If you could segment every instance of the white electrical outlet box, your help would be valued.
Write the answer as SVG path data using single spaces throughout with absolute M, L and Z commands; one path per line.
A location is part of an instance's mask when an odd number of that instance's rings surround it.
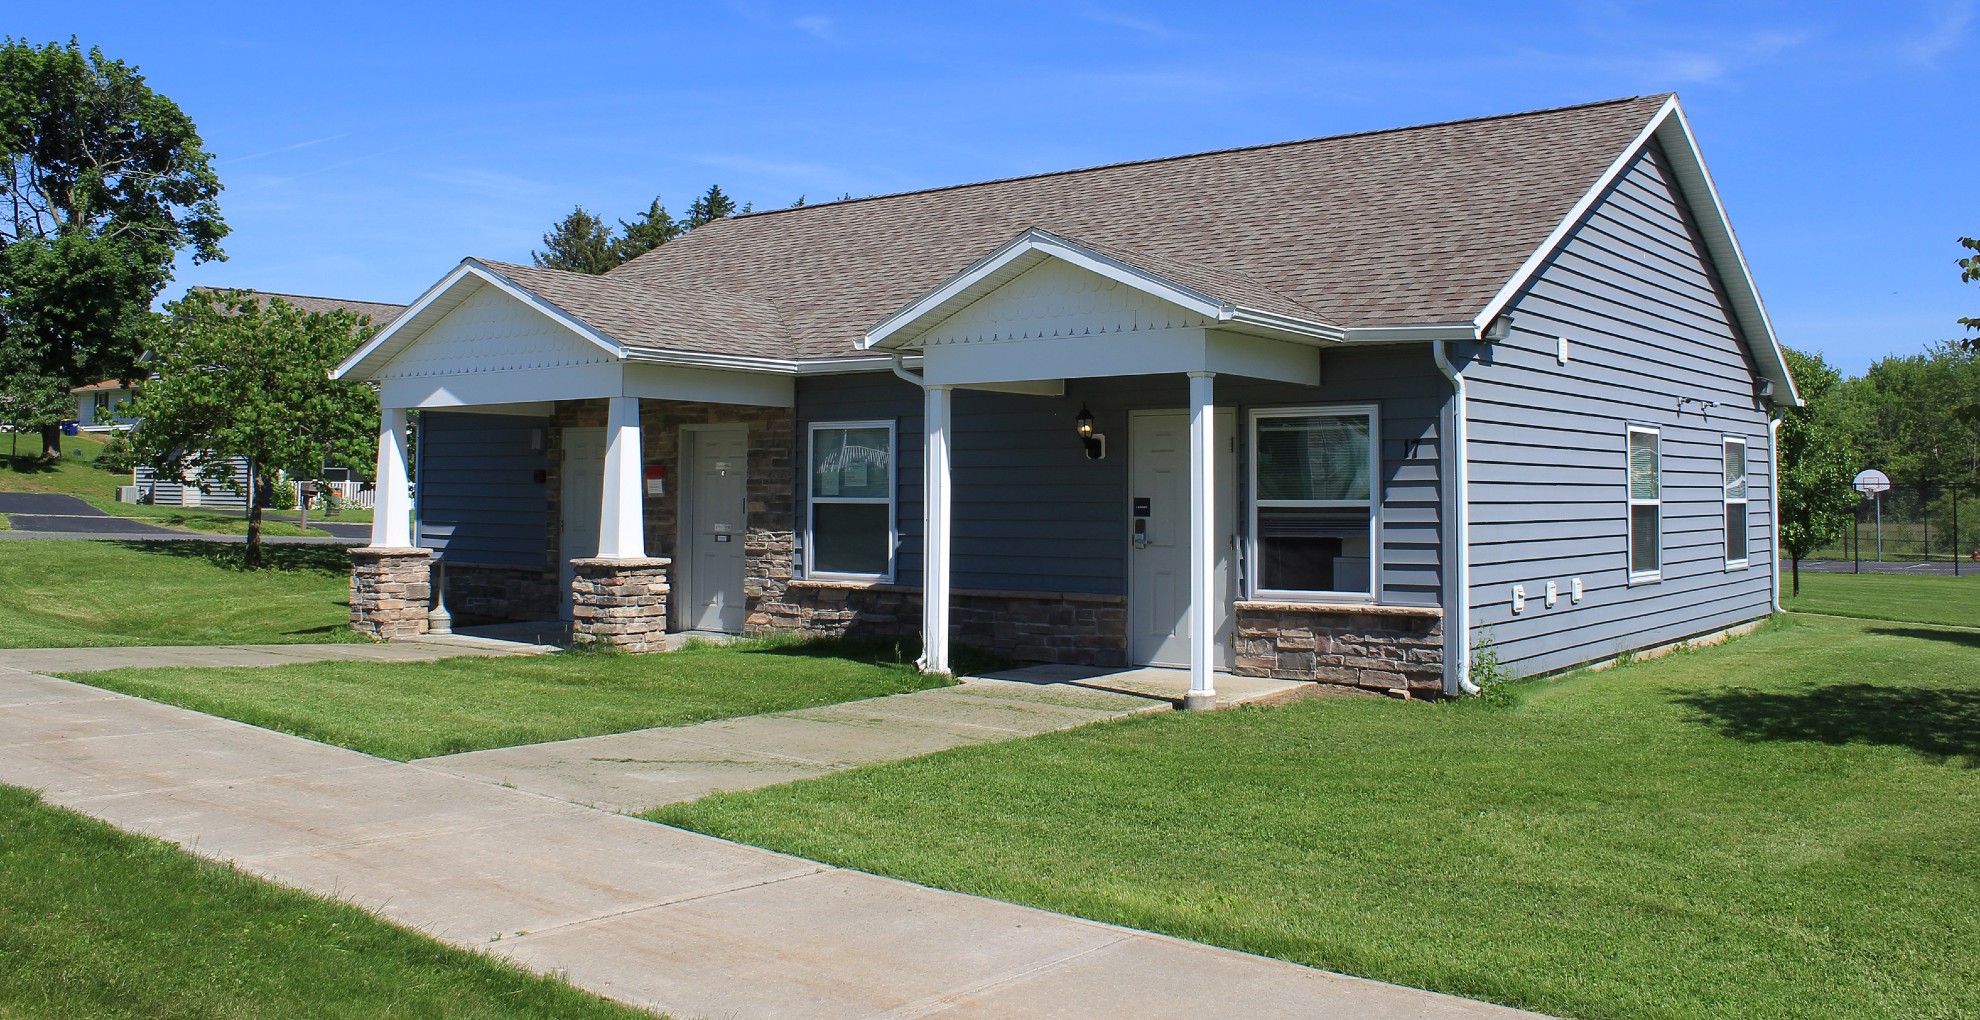
M 1544 603 L 1545 607 L 1550 609 L 1554 607 L 1558 599 L 1558 589 L 1557 584 L 1554 580 L 1550 580 L 1545 583 Z
M 1570 361 L 1569 341 L 1565 336 L 1557 337 L 1557 362 L 1561 365 L 1565 365 Z
M 1581 578 L 1577 577 L 1572 579 L 1571 584 L 1571 603 L 1578 603 L 1583 600 L 1584 594 L 1583 583 Z
M 1515 585 L 1512 589 L 1511 605 L 1513 614 L 1518 614 L 1524 611 L 1526 600 L 1526 593 L 1523 585 Z

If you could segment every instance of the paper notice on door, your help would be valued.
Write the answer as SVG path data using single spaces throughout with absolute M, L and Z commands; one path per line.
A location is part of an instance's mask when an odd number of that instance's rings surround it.
M 840 472 L 830 469 L 819 472 L 818 477 L 818 495 L 827 496 L 837 496 L 840 491 Z
M 844 485 L 848 488 L 857 489 L 866 487 L 868 483 L 868 465 L 864 462 L 848 462 L 844 468 Z

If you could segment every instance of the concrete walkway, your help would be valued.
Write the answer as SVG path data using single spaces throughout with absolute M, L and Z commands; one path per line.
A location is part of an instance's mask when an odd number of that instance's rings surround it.
M 372 662 L 428 662 L 451 657 L 539 654 L 558 650 L 553 646 L 452 634 L 391 643 L 295 644 L 256 644 L 205 646 L 148 646 L 0 649 L 0 666 L 42 674 L 92 672 L 135 667 L 205 667 L 272 666 L 325 661 Z
M 1186 672 L 1166 669 L 1101 670 L 1059 666 L 1034 666 L 964 680 L 956 686 L 779 713 L 456 754 L 420 760 L 418 764 L 467 778 L 508 786 L 588 806 L 631 813 L 716 793 L 778 785 L 864 765 L 916 757 L 960 746 L 1009 740 L 1175 707 L 1188 687 Z M 1215 679 L 1223 706 L 1290 697 L 1314 685 L 1220 674 Z
M 1110 1017 L 1509 1018 L 1526 1014 L 835 868 L 178 709 L 0 666 L 0 782 L 39 789 L 48 800 L 294 887 L 345 899 L 453 944 L 501 954 L 600 994 L 686 1018 L 865 1017 Z

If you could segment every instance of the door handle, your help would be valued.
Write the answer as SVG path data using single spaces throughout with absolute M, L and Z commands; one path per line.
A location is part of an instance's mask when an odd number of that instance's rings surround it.
M 1132 541 L 1135 549 L 1144 549 L 1148 546 L 1147 521 L 1143 518 L 1136 518 L 1134 522 Z

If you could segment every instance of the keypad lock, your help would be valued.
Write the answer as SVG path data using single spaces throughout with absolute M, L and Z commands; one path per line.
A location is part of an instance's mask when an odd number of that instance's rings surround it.
M 1148 546 L 1147 522 L 1146 518 L 1136 518 L 1133 523 L 1132 543 L 1135 549 L 1144 549 Z

